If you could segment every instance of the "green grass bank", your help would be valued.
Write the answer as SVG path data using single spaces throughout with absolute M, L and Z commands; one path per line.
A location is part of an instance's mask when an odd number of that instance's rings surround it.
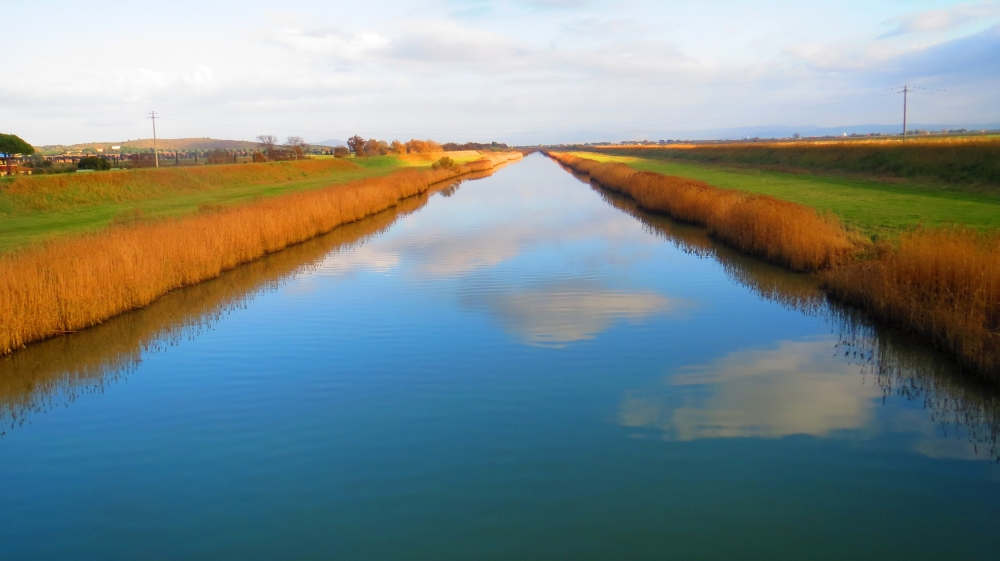
M 972 186 L 1000 188 L 1000 135 L 976 135 L 955 138 L 916 137 L 904 141 L 897 139 L 857 139 L 733 142 L 632 146 L 617 146 L 593 149 L 604 153 L 654 159 L 666 159 L 787 171 L 791 170 L 823 174 L 843 174 L 882 178 L 917 179 L 967 187 Z
M 705 163 L 588 152 L 572 152 L 577 156 L 604 162 L 620 162 L 639 170 L 696 179 L 718 187 L 766 195 L 812 207 L 822 212 L 832 211 L 850 228 L 870 237 L 894 237 L 901 232 L 918 226 L 933 227 L 963 225 L 986 231 L 1000 229 L 1000 188 L 993 192 L 972 192 L 956 188 L 952 185 L 925 181 L 880 181 L 837 176 L 772 171 L 742 167 L 737 168 Z
M 0 179 L 0 253 L 69 235 L 96 231 L 117 222 L 185 216 L 206 208 L 229 206 L 254 200 L 333 186 L 356 180 L 386 175 L 404 168 L 429 167 L 437 154 L 418 154 L 403 156 L 381 156 L 353 159 L 320 158 L 300 161 L 133 170 Z M 453 159 L 461 163 L 480 158 L 477 152 L 452 154 Z

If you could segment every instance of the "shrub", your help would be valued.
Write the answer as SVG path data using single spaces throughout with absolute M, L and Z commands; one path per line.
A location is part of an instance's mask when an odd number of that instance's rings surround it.
M 432 169 L 451 169 L 457 166 L 457 164 L 454 160 L 446 156 L 441 158 L 432 164 Z
M 209 164 L 220 164 L 235 163 L 235 156 L 231 151 L 220 149 L 215 149 L 207 151 L 206 155 L 206 159 Z
M 102 171 L 111 169 L 111 163 L 106 158 L 95 156 L 89 156 L 80 159 L 77 166 L 80 170 L 95 170 Z

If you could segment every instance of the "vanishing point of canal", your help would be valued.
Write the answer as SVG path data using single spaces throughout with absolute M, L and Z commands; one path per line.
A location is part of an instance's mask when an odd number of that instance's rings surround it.
M 0 560 L 96 559 L 990 559 L 1000 552 L 999 397 L 990 390 L 964 380 L 951 361 L 824 299 L 814 283 L 715 245 L 702 230 L 641 213 L 626 200 L 597 190 L 538 154 L 486 177 L 464 181 L 185 290 L 90 330 L 44 342 L 0 361 Z

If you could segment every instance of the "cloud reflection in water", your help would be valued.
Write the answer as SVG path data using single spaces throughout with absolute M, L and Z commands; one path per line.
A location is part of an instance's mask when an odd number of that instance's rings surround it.
M 882 415 L 884 388 L 861 375 L 858 366 L 837 356 L 835 337 L 781 342 L 774 349 L 752 349 L 733 352 L 707 365 L 689 367 L 666 379 L 663 385 L 651 389 L 626 392 L 620 404 L 618 423 L 623 426 L 659 429 L 666 440 L 683 441 L 710 438 L 778 438 L 796 434 L 820 437 L 846 437 L 848 430 L 855 438 L 870 439 L 883 434 L 906 435 L 896 440 L 906 449 L 931 458 L 974 459 L 981 457 L 973 442 L 943 434 L 940 426 L 922 410 L 899 409 L 896 403 L 891 414 Z
M 824 339 L 780 342 L 776 349 L 738 351 L 727 355 L 708 365 L 689 368 L 667 380 L 667 387 L 647 392 L 630 392 L 621 403 L 620 424 L 634 427 L 644 426 L 660 428 L 668 438 L 682 441 L 703 438 L 736 437 L 779 437 L 793 434 L 826 435 L 836 430 L 861 428 L 871 421 L 875 399 L 882 395 L 874 384 L 864 385 L 854 367 L 831 356 L 836 340 Z
M 595 335 L 609 328 L 614 322 L 622 320 L 637 321 L 647 317 L 671 312 L 682 306 L 681 302 L 648 291 L 640 292 L 617 291 L 581 283 L 562 283 L 514 291 L 500 291 L 464 296 L 462 304 L 471 308 L 483 308 L 489 311 L 506 331 L 522 339 L 527 345 L 562 346 L 570 342 L 593 339 Z

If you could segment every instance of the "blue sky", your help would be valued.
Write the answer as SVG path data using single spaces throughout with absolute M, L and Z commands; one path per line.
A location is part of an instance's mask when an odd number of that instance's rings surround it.
M 16 133 L 35 145 L 149 137 L 148 110 L 155 109 L 163 116 L 157 128 L 164 138 L 199 136 L 248 140 L 259 134 L 296 135 L 315 141 L 359 134 L 381 138 L 498 141 L 520 143 L 684 137 L 701 130 L 763 125 L 830 126 L 899 122 L 901 99 L 887 89 L 907 83 L 924 87 L 911 97 L 912 123 L 980 124 L 1000 121 L 1000 0 L 961 2 L 915 0 L 814 2 L 701 0 L 697 2 L 570 0 L 379 2 L 171 2 L 146 5 L 113 0 L 85 6 L 77 2 L 45 1 L 7 5 L 0 45 L 9 58 L 0 85 L 0 132 Z

